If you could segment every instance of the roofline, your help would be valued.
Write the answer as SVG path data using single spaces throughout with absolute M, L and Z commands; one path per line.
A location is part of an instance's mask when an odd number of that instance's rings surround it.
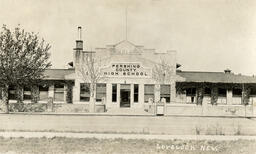
M 224 72 L 217 72 L 203 71 L 184 71 L 180 70 L 182 71 L 177 71 L 177 73 L 183 73 L 181 72 L 188 73 L 223 73 L 224 75 Z

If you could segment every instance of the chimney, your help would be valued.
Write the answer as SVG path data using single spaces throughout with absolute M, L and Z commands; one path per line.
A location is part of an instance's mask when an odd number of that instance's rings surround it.
M 82 35 L 82 28 L 80 25 L 78 28 L 78 39 L 76 41 L 76 46 L 75 50 L 81 50 L 82 51 L 83 50 L 83 46 Z
M 226 74 L 231 74 L 231 70 L 229 69 L 225 69 L 224 72 Z
M 81 54 L 83 50 L 83 46 L 82 33 L 82 28 L 80 25 L 78 28 L 78 39 L 76 41 L 76 45 L 74 49 L 73 58 L 74 62 L 73 67 L 75 67 L 80 63 L 81 55 Z

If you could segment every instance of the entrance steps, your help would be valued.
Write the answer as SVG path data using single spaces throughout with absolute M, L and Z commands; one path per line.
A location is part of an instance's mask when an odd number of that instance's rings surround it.
M 145 109 L 139 108 L 110 108 L 112 109 L 108 109 L 107 112 L 107 113 L 111 114 L 120 115 L 152 115 L 152 114 L 145 111 L 143 110 Z

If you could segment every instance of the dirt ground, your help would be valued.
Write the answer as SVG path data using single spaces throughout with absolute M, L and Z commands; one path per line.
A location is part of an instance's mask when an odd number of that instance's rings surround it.
M 97 116 L 75 115 L 50 115 L 16 114 L 0 114 L 0 130 L 4 131 L 8 130 L 13 131 L 13 130 L 22 131 L 49 131 L 72 132 L 85 132 L 108 133 L 124 133 L 147 134 L 159 134 L 182 135 L 256 135 L 256 118 L 236 118 L 214 117 L 177 117 L 173 116 L 167 117 L 134 116 Z
M 52 154 L 66 153 L 70 154 L 77 153 L 90 153 L 108 154 L 112 153 L 117 154 L 121 153 L 128 154 L 144 154 L 162 153 L 183 154 L 183 153 L 190 154 L 251 154 L 256 153 L 256 141 L 243 140 L 231 141 L 208 141 L 204 140 L 200 141 L 190 140 L 191 141 L 183 140 L 171 140 L 167 141 L 161 140 L 145 140 L 131 139 L 127 140 L 121 139 L 106 139 L 86 138 L 82 139 L 68 138 L 61 138 L 58 137 L 54 138 L 0 138 L 0 153 L 8 153 L 35 154 L 39 153 Z

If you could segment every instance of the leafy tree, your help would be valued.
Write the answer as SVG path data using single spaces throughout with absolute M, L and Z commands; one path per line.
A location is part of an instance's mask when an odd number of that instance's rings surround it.
M 49 53 L 50 45 L 43 40 L 45 39 L 40 39 L 38 35 L 32 32 L 26 32 L 25 30 L 18 27 L 13 31 L 12 31 L 4 24 L 0 33 L 0 84 L 2 88 L 2 99 L 0 108 L 3 112 L 8 113 L 9 109 L 8 104 L 9 104 L 8 100 L 8 89 L 11 84 L 17 87 L 17 102 L 22 103 L 23 96 L 22 89 L 25 85 L 34 87 L 32 86 L 40 79 L 44 77 L 43 74 L 44 70 L 50 67 L 51 63 L 49 62 L 49 58 L 50 54 Z

